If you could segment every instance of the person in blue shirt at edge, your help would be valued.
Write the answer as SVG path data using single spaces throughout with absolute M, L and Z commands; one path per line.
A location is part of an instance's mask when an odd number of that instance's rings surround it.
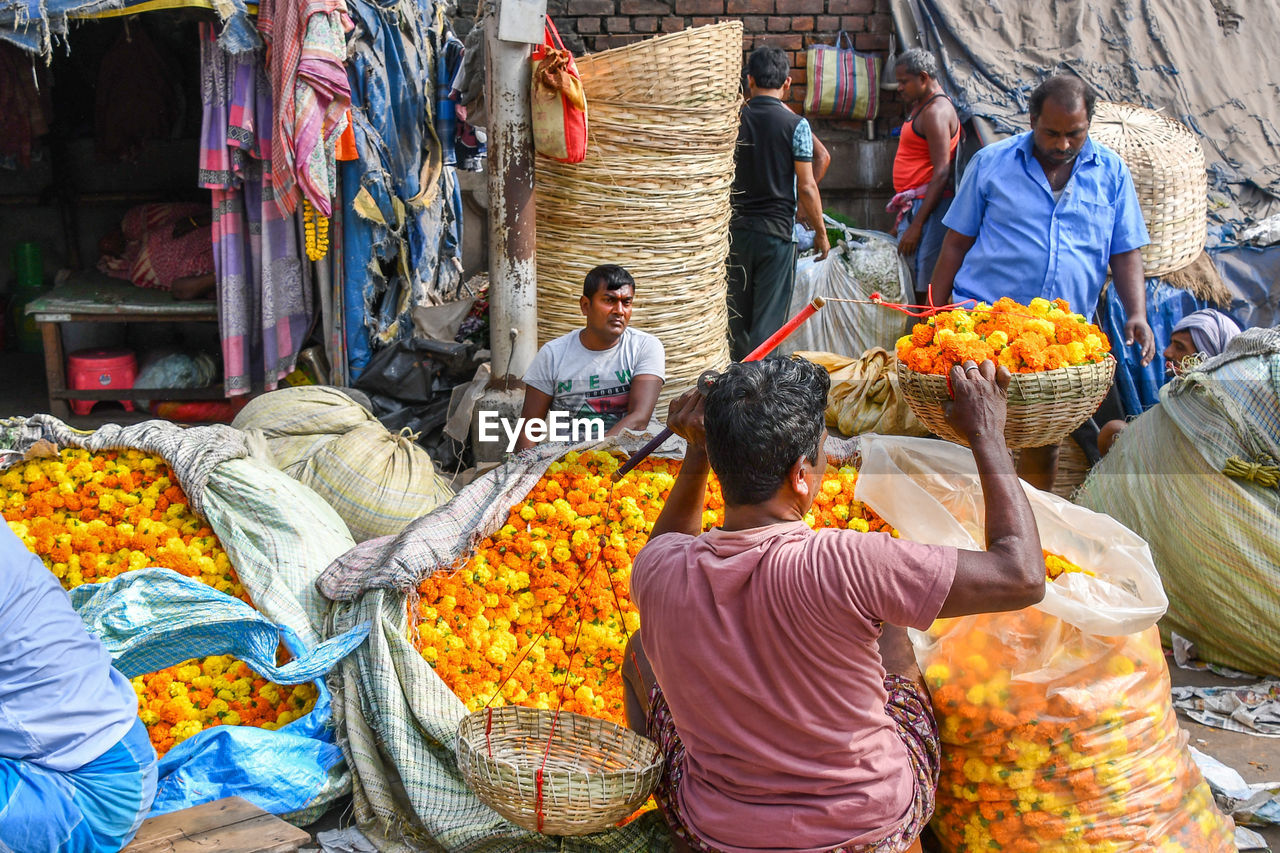
M 87 631 L 54 574 L 28 550 L 6 524 L 0 523 L 0 692 L 0 850 L 15 853 L 116 853 L 133 838 L 152 804 L 157 789 L 157 758 L 138 712 L 138 700 L 129 680 L 114 668 L 104 645 Z
M 983 148 L 970 161 L 944 222 L 948 229 L 931 282 L 931 301 L 938 306 L 965 299 L 991 303 L 1006 295 L 1025 305 L 1036 297 L 1066 300 L 1073 311 L 1092 318 L 1110 267 L 1113 282 L 1127 315 L 1124 345 L 1138 344 L 1144 366 L 1155 356 L 1154 335 L 1146 320 L 1144 272 L 1140 249 L 1150 242 L 1129 170 L 1117 154 L 1088 137 L 1097 96 L 1080 78 L 1057 74 L 1043 81 L 1030 96 L 1030 130 Z M 1051 490 L 1056 475 L 1057 446 L 1023 450 L 1018 473 L 1038 489 Z

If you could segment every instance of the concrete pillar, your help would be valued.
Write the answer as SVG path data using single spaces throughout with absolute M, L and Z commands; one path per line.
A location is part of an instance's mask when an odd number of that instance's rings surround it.
M 536 300 L 534 167 L 529 95 L 531 74 L 528 43 L 500 40 L 498 16 L 490 3 L 485 22 L 486 76 L 486 103 L 489 115 L 487 179 L 488 197 L 490 335 L 492 354 L 490 391 L 477 403 L 476 412 L 497 411 L 504 417 L 518 414 L 523 398 L 522 377 L 537 351 L 537 304 Z M 500 460 L 505 448 L 499 443 L 479 443 L 476 424 L 473 420 L 472 437 L 477 462 Z

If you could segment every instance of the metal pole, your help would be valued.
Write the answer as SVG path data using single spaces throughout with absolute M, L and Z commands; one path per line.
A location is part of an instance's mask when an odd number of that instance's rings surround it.
M 537 323 L 533 147 L 531 127 L 529 43 L 499 39 L 499 17 L 506 13 L 516 23 L 520 9 L 509 0 L 485 0 L 485 96 L 489 119 L 487 171 L 491 377 L 486 391 L 476 403 L 471 430 L 473 455 L 478 466 L 502 460 L 505 441 L 484 441 L 478 429 L 480 415 L 490 411 L 514 424 L 524 403 L 522 378 L 537 351 Z
M 499 40 L 497 2 L 486 3 L 485 38 L 486 60 L 486 101 L 489 116 L 488 137 L 488 213 L 492 378 L 490 388 L 521 389 L 520 381 L 537 350 L 537 316 L 535 251 L 535 210 L 533 155 L 529 96 L 530 82 L 529 44 Z

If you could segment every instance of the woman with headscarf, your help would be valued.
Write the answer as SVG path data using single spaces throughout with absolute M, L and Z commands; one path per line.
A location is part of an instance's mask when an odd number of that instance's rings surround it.
M 1241 332 L 1239 325 L 1225 313 L 1212 309 L 1203 309 L 1188 315 L 1178 322 L 1172 330 L 1170 343 L 1162 353 L 1166 367 L 1166 373 L 1178 376 L 1197 364 L 1222 353 L 1230 341 Z M 1113 420 L 1106 423 L 1099 432 L 1098 449 L 1102 455 L 1106 455 L 1127 422 L 1123 420 Z
M 1173 327 L 1170 345 L 1163 352 L 1167 372 L 1180 376 L 1189 364 L 1188 359 L 1195 357 L 1197 362 L 1218 355 L 1224 351 L 1229 341 L 1242 331 L 1232 318 L 1222 312 L 1210 309 L 1195 312 L 1185 317 Z

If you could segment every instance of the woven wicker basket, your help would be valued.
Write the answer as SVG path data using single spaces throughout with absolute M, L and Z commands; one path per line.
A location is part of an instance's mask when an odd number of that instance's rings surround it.
M 1183 125 L 1152 110 L 1133 105 L 1098 101 L 1090 129 L 1091 136 L 1117 153 L 1130 169 L 1151 241 L 1142 251 L 1145 275 L 1158 277 L 1185 267 L 1197 258 L 1204 248 L 1207 230 L 1207 183 L 1205 154 L 1195 135 Z
M 518 706 L 476 711 L 463 719 L 458 728 L 456 756 L 463 777 L 484 803 L 520 827 L 547 835 L 578 836 L 608 829 L 640 807 L 659 782 L 663 761 L 655 743 L 613 723 L 573 713 L 561 712 L 552 732 L 554 712 Z M 544 767 L 539 798 L 538 769 Z
M 1008 389 L 1008 411 L 1005 433 L 1006 444 L 1011 448 L 1039 447 L 1057 444 L 1095 412 L 1110 388 L 1115 371 L 1115 360 L 1109 356 L 1102 362 L 1034 373 L 1014 374 Z M 943 405 L 950 400 L 945 376 L 915 372 L 899 363 L 897 367 L 900 390 L 919 420 L 937 436 L 962 444 L 969 443 L 946 422 Z
M 729 362 L 726 263 L 740 97 L 739 82 L 742 64 L 742 23 L 733 21 L 659 37 L 577 59 L 590 110 L 588 153 L 584 162 L 570 165 L 535 157 L 537 194 L 536 233 L 539 344 L 582 327 L 579 298 L 585 273 L 600 263 L 615 263 L 627 268 L 637 281 L 633 325 L 658 337 L 666 349 L 666 380 L 655 412 L 665 413 L 668 401 L 693 385 L 704 370 Z
M 1060 442 L 1057 468 L 1052 493 L 1067 500 L 1071 500 L 1087 478 L 1092 466 L 1085 452 L 1073 437 L 1069 435 Z M 1021 451 L 1017 449 L 1013 452 L 1015 467 L 1018 463 Z
M 728 21 L 713 25 L 693 28 L 582 57 L 576 60 L 589 100 L 593 99 L 673 106 L 690 106 L 709 102 L 720 103 L 737 101 L 740 91 L 740 72 L 742 65 L 742 22 Z M 735 73 L 721 74 L 718 69 L 734 69 Z

